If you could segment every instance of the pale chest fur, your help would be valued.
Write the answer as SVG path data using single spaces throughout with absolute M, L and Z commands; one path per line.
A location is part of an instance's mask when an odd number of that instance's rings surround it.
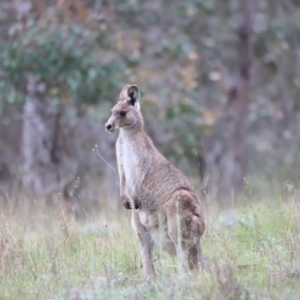
M 123 139 L 118 142 L 117 150 L 118 152 L 118 158 L 123 167 L 125 177 L 126 187 L 128 193 L 133 193 L 134 190 L 138 181 L 138 177 L 139 159 L 137 152 L 137 148 L 136 145 L 127 139 Z

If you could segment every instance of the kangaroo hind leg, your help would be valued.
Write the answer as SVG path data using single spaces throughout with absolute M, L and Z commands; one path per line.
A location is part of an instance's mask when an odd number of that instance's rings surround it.
M 187 250 L 187 258 L 188 266 L 190 270 L 198 270 L 199 266 L 200 256 L 201 255 L 200 250 L 200 245 L 198 244 L 193 246 Z
M 170 200 L 167 210 L 168 233 L 174 244 L 176 246 L 178 258 L 181 260 L 183 259 L 184 267 L 193 270 L 198 269 L 199 261 L 202 255 L 201 253 L 200 240 L 204 230 L 204 222 L 200 210 L 198 209 L 196 199 L 186 190 L 175 193 Z
M 134 211 L 133 210 L 132 217 L 132 223 L 134 230 L 136 233 L 138 237 L 140 245 L 142 259 L 143 269 L 146 278 L 149 279 L 153 278 L 155 276 L 155 272 L 153 258 L 152 251 L 153 253 L 153 242 L 149 233 L 145 227 L 144 227 L 139 218 L 138 214 Z

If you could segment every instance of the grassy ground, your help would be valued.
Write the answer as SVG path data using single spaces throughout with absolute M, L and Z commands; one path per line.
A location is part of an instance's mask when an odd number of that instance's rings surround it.
M 203 238 L 203 249 L 208 270 L 190 275 L 177 272 L 177 261 L 162 253 L 156 256 L 157 279 L 153 282 L 144 282 L 137 239 L 131 229 L 129 214 L 107 211 L 95 220 L 77 221 L 63 213 L 55 213 L 44 209 L 34 214 L 13 215 L 9 212 L 4 213 L 0 221 L 0 299 L 184 299 L 300 299 L 299 277 L 300 276 L 300 206 L 297 195 L 286 200 L 265 201 L 250 205 L 236 205 L 241 208 L 220 211 L 211 209 L 207 213 L 207 229 Z

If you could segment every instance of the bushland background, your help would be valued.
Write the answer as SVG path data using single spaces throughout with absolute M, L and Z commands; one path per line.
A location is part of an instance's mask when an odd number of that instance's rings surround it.
M 277 202 L 287 198 L 297 200 L 300 170 L 300 100 L 300 3 L 296 0 L 224 0 L 187 0 L 183 1 L 167 0 L 111 0 L 0 0 L 0 202 L 3 221 L 2 240 L 2 277 L 13 279 L 19 262 L 18 250 L 26 256 L 23 263 L 26 281 L 19 280 L 25 290 L 35 285 L 37 298 L 56 292 L 53 267 L 42 272 L 36 257 L 13 242 L 20 231 L 9 231 L 11 222 L 17 221 L 24 244 L 26 239 L 24 226 L 36 232 L 36 228 L 58 208 L 58 220 L 64 236 L 52 243 L 70 240 L 69 224 L 62 216 L 69 213 L 79 223 L 92 218 L 103 223 L 108 218 L 115 220 L 125 215 L 118 200 L 118 184 L 114 150 L 115 136 L 105 132 L 104 125 L 123 85 L 133 83 L 139 85 L 142 98 L 141 106 L 145 121 L 145 128 L 159 150 L 191 178 L 206 207 L 233 207 L 239 201 L 248 204 L 264 205 L 266 199 L 283 209 L 280 217 L 266 213 L 272 221 L 278 220 L 281 230 L 289 219 L 282 217 L 285 213 L 297 213 L 297 209 L 290 210 L 288 202 Z M 254 219 L 242 224 L 242 229 L 258 230 L 255 214 Z M 139 266 L 129 259 L 127 268 L 134 273 Z M 300 274 L 288 266 L 278 275 L 287 274 Z M 59 251 L 54 246 L 49 259 L 53 261 Z M 13 288 L 6 283 L 2 290 L 11 295 Z M 115 267 L 108 266 L 105 259 L 105 277 Z M 217 290 L 229 300 L 225 282 L 225 296 L 222 287 Z M 292 237 L 293 244 L 289 249 L 294 252 L 297 236 Z M 65 253 L 67 258 L 71 247 L 66 243 Z M 233 276 L 230 268 L 225 270 L 227 277 Z M 231 216 L 228 222 L 235 224 L 236 218 Z M 299 223 L 290 225 L 297 232 Z M 120 236 L 116 243 L 125 243 Z M 20 287 L 13 295 L 18 298 Z M 266 231 L 266 237 L 274 234 Z M 28 258 L 28 270 L 24 266 Z M 236 286 L 233 280 L 228 286 Z M 79 276 L 77 283 L 82 286 Z

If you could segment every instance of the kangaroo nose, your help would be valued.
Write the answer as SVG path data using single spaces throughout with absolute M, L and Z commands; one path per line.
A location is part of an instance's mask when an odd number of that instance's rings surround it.
M 112 126 L 113 125 L 109 124 L 107 126 L 106 124 L 106 129 L 107 131 L 111 130 Z

